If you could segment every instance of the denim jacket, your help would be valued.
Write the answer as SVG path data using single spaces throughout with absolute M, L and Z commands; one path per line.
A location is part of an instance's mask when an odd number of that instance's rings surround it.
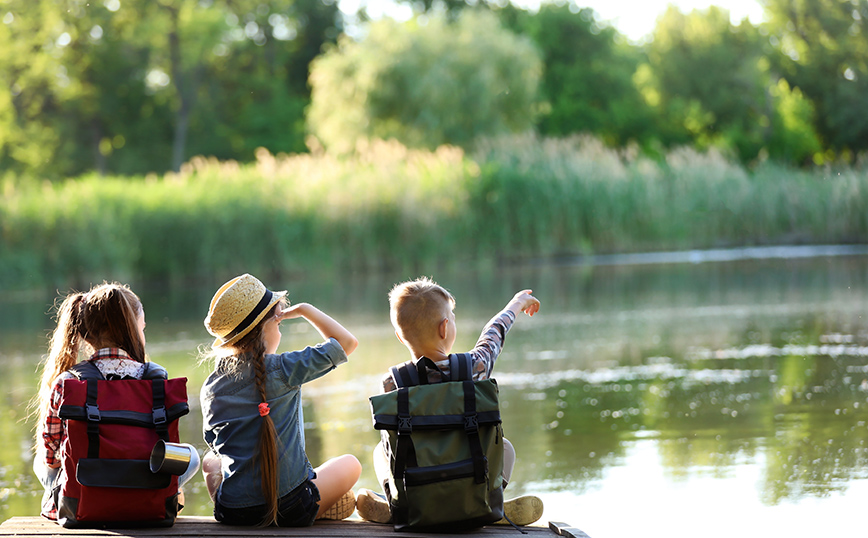
M 260 400 L 252 367 L 243 367 L 240 376 L 224 374 L 218 371 L 212 372 L 204 384 L 200 395 L 205 443 L 220 456 L 223 480 L 217 494 L 220 504 L 232 508 L 243 508 L 263 505 L 260 470 L 254 462 L 262 419 L 258 407 Z M 267 400 L 278 437 L 278 493 L 281 498 L 314 474 L 305 453 L 304 424 L 300 385 L 320 377 L 348 360 L 346 354 L 335 338 L 302 350 L 265 356 Z

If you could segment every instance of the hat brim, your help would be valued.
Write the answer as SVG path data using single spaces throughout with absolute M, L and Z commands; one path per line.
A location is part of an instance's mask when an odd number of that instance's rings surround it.
M 236 342 L 242 338 L 252 330 L 265 316 L 271 309 L 276 304 L 287 295 L 287 291 L 282 291 L 278 292 L 272 292 L 272 299 L 259 315 L 241 331 L 236 334 L 231 338 L 227 340 L 217 337 L 212 344 L 211 348 L 220 348 Z

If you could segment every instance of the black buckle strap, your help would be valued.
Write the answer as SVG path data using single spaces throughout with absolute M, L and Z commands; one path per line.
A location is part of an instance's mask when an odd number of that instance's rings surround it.
M 85 406 L 87 417 L 87 431 L 88 445 L 87 454 L 88 458 L 99 458 L 100 440 L 99 430 L 100 414 L 97 401 L 98 395 L 98 381 L 95 379 L 86 379 L 86 399 Z
M 167 415 L 165 407 L 161 406 L 162 407 L 156 407 L 152 409 L 153 421 L 154 425 L 161 425 L 167 423 Z
M 86 415 L 86 420 L 94 422 L 99 422 L 101 419 L 100 413 L 98 405 L 92 405 L 88 403 L 85 405 Z
M 409 389 L 405 387 L 398 389 L 397 399 L 398 415 L 398 435 L 396 443 L 394 471 L 394 475 L 397 480 L 403 480 L 405 471 L 408 465 L 413 466 L 417 465 L 416 455 L 411 436 L 412 430 L 412 426 L 409 407 Z
M 409 390 L 406 387 L 398 389 L 397 400 L 398 435 L 409 435 L 412 431 L 412 424 L 409 409 Z
M 479 424 L 478 422 L 478 418 L 475 414 L 470 416 L 466 415 L 464 417 L 464 428 L 466 433 L 470 434 L 478 432 L 478 428 Z
M 155 379 L 151 381 L 152 387 L 152 411 L 153 421 L 157 433 L 160 438 L 165 441 L 169 441 L 167 415 L 165 406 L 166 386 L 167 381 L 162 379 Z
M 476 409 L 476 400 L 475 385 L 472 380 L 463 380 L 465 416 L 464 414 L 465 427 L 465 431 L 467 435 L 474 468 L 474 479 L 477 484 L 481 484 L 486 482 L 488 473 L 488 463 L 483 451 L 478 429 L 478 419 Z
M 398 417 L 398 423 L 397 427 L 399 435 L 408 435 L 412 433 L 412 422 L 410 417 Z

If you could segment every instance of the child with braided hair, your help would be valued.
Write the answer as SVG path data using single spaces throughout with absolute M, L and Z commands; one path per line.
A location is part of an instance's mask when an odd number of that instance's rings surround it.
M 272 292 L 253 276 L 246 274 L 229 281 L 218 290 L 211 301 L 205 327 L 216 338 L 204 358 L 214 360 L 214 369 L 205 382 L 200 395 L 205 440 L 210 449 L 203 459 L 202 465 L 207 487 L 214 502 L 215 520 L 232 525 L 310 526 L 317 519 L 345 519 L 355 510 L 355 499 L 352 488 L 361 474 L 361 465 L 353 455 L 344 455 L 331 459 L 314 469 L 306 456 L 300 388 L 302 384 L 322 376 L 347 360 L 358 344 L 356 338 L 335 320 L 308 303 L 289 305 L 285 292 Z M 280 321 L 302 317 L 316 328 L 326 341 L 300 350 L 276 354 L 281 338 Z

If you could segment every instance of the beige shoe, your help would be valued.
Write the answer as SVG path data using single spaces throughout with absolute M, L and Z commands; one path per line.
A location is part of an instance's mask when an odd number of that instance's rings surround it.
M 360 516 L 367 521 L 379 523 L 389 523 L 391 520 L 391 514 L 389 504 L 383 495 L 379 494 L 368 489 L 361 488 L 356 498 L 356 507 Z
M 355 493 L 351 490 L 346 493 L 331 507 L 317 519 L 343 520 L 350 516 L 355 511 L 356 503 Z
M 529 525 L 537 521 L 542 517 L 543 509 L 543 504 L 540 498 L 530 495 L 526 495 L 504 502 L 504 518 L 494 524 L 510 524 L 510 521 L 516 525 L 520 526 Z

